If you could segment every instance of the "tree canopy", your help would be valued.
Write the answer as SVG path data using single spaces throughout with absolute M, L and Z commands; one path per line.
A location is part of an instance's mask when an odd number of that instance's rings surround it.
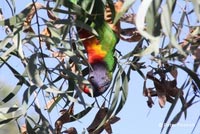
M 173 125 L 178 123 L 181 117 L 190 118 L 187 114 L 187 110 L 199 103 L 200 91 L 200 79 L 199 75 L 200 55 L 200 48 L 199 41 L 200 29 L 199 25 L 200 15 L 200 3 L 198 0 L 184 1 L 172 0 L 168 1 L 160 0 L 150 0 L 144 1 L 126 0 L 128 1 L 118 0 L 123 3 L 117 11 L 115 9 L 115 1 L 109 0 L 102 0 L 103 3 L 109 7 L 111 14 L 113 25 L 121 22 L 121 28 L 118 32 L 120 40 L 117 45 L 123 45 L 121 40 L 133 47 L 125 53 L 121 50 L 116 48 L 114 52 L 115 62 L 115 67 L 113 71 L 113 79 L 108 91 L 96 98 L 84 94 L 81 89 L 82 83 L 91 85 L 87 78 L 90 66 L 88 62 L 86 52 L 82 42 L 84 40 L 79 37 L 77 27 L 84 29 L 91 33 L 98 38 L 98 33 L 92 25 L 96 15 L 91 12 L 96 9 L 94 5 L 95 1 L 82 0 L 82 5 L 75 0 L 32 1 L 18 13 L 16 11 L 16 3 L 12 0 L 4 0 L 9 9 L 6 12 L 10 11 L 11 15 L 9 16 L 0 8 L 0 24 L 3 28 L 0 40 L 0 75 L 5 75 L 4 70 L 9 70 L 10 74 L 4 82 L 14 81 L 16 87 L 6 92 L 2 90 L 4 87 L 0 85 L 0 92 L 5 95 L 0 97 L 0 127 L 4 127 L 11 122 L 15 122 L 18 127 L 19 133 L 64 133 L 75 134 L 79 132 L 100 133 L 103 131 L 109 133 L 115 132 L 112 128 L 112 124 L 121 122 L 118 114 L 123 108 L 128 98 L 129 90 L 129 83 L 132 79 L 131 74 L 136 71 L 143 80 L 143 87 L 136 88 L 143 90 L 143 94 L 147 101 L 147 107 L 153 108 L 155 101 L 151 98 L 158 97 L 158 103 L 161 109 L 169 102 L 171 108 L 169 108 L 160 131 L 168 133 Z M 85 130 L 77 130 L 75 126 L 70 125 L 71 122 L 79 122 L 79 119 L 90 116 L 91 111 L 95 111 L 95 116 Z M 169 120 L 179 100 L 181 104 L 178 112 Z M 180 70 L 187 73 L 183 81 L 178 80 Z M 199 122 L 200 114 L 196 118 L 197 120 L 191 132 L 195 131 L 196 127 Z M 60 110 L 60 116 L 51 117 L 49 113 L 58 113 Z M 18 104 L 12 101 L 17 97 L 19 101 Z M 82 17 L 81 21 L 76 19 L 78 15 Z M 85 7 L 89 2 L 91 7 Z M 92 24 L 84 23 L 89 20 Z M 165 126 L 166 122 L 171 125 Z M 133 8 L 137 6 L 137 10 Z

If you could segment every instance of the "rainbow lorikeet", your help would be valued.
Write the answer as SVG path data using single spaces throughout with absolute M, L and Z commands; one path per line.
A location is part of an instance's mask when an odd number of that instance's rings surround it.
M 84 46 L 87 53 L 88 59 L 88 63 L 92 66 L 89 70 L 88 80 L 91 84 L 92 88 L 93 97 L 96 97 L 100 95 L 106 91 L 109 87 L 111 83 L 112 79 L 112 73 L 115 65 L 114 54 L 114 50 L 117 43 L 119 39 L 115 32 L 113 30 L 105 20 L 104 18 L 105 8 L 106 7 L 104 3 L 100 0 L 95 0 L 93 4 L 92 15 L 95 15 L 94 20 L 90 21 L 90 26 L 95 29 L 98 34 L 98 37 L 93 35 L 93 34 L 88 31 L 84 29 L 78 28 L 78 34 L 80 38 L 80 39 L 84 39 L 82 42 Z M 87 85 L 83 85 L 82 88 L 83 92 L 87 93 L 90 96 L 92 96 L 90 88 Z M 85 2 L 89 5 L 84 5 L 86 12 L 89 6 L 90 7 L 92 2 L 88 3 L 83 0 L 79 0 L 77 3 L 81 5 L 81 4 Z M 77 20 L 79 20 L 83 21 L 83 17 L 81 16 L 82 17 L 77 16 Z

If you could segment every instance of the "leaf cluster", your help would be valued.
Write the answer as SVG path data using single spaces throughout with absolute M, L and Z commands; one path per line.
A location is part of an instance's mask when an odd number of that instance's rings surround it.
M 4 13 L 0 11 L 0 24 L 5 30 L 4 36 L 0 41 L 0 69 L 9 69 L 13 76 L 16 83 L 12 91 L 9 91 L 0 101 L 0 125 L 4 125 L 12 121 L 18 123 L 20 133 L 66 133 L 77 134 L 76 127 L 69 125 L 74 121 L 79 122 L 81 118 L 89 116 L 93 110 L 98 109 L 91 124 L 84 129 L 90 133 L 100 133 L 105 130 L 108 133 L 112 133 L 112 129 L 111 125 L 120 119 L 117 115 L 123 107 L 127 99 L 128 93 L 128 83 L 132 79 L 131 75 L 134 70 L 144 79 L 143 95 L 148 98 L 147 104 L 151 108 L 154 103 L 151 97 L 158 97 L 158 103 L 163 108 L 169 101 L 170 107 L 164 120 L 163 124 L 168 122 L 179 99 L 181 103 L 180 111 L 171 119 L 170 124 L 176 124 L 180 119 L 182 114 L 187 118 L 187 109 L 199 102 L 200 92 L 200 80 L 199 76 L 200 52 L 199 40 L 200 30 L 197 25 L 200 20 L 200 4 L 198 0 L 184 1 L 184 6 L 180 7 L 178 1 L 174 0 L 169 1 L 157 0 L 140 1 L 137 14 L 130 11 L 136 0 L 130 0 L 124 1 L 123 5 L 117 13 L 114 9 L 114 4 L 112 0 L 102 1 L 109 4 L 112 15 L 112 20 L 108 20 L 115 24 L 119 22 L 132 24 L 134 26 L 130 28 L 122 28 L 118 31 L 120 39 L 129 42 L 133 47 L 126 53 L 122 55 L 122 50 L 115 50 L 116 67 L 113 73 L 113 81 L 108 92 L 97 98 L 91 98 L 82 93 L 81 87 L 84 83 L 90 85 L 87 79 L 88 71 L 90 66 L 87 60 L 87 56 L 81 40 L 77 35 L 76 27 L 83 28 L 97 36 L 99 35 L 92 26 L 85 23 L 88 20 L 92 22 L 97 14 L 90 13 L 94 6 L 92 0 L 89 9 L 85 10 L 88 0 L 83 0 L 82 5 L 77 4 L 75 0 L 59 0 L 51 2 L 46 2 L 46 5 L 34 1 L 17 14 L 15 12 L 15 2 L 11 0 L 8 3 L 13 16 L 4 20 Z M 10 106 L 6 106 L 15 96 L 20 96 L 20 104 Z M 180 70 L 186 72 L 186 77 L 181 87 L 178 87 L 180 74 Z M 57 115 L 56 119 L 52 119 L 51 114 L 58 113 L 57 111 L 61 111 L 61 115 Z M 191 67 L 187 66 L 186 61 L 188 57 L 192 57 L 193 63 L 189 60 Z M 153 80 L 153 87 L 151 87 L 145 82 Z M 168 133 L 173 125 L 170 125 L 166 131 Z M 20 124 L 21 119 L 25 121 L 24 125 Z M 82 17 L 81 21 L 76 19 L 77 16 Z M 179 11 L 179 17 L 173 18 Z M 34 110 L 36 117 L 30 114 Z M 195 16 L 195 22 L 190 21 Z M 164 131 L 164 125 L 160 131 Z

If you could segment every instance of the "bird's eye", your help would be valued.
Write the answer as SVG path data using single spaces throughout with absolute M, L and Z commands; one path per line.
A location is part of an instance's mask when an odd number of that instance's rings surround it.
M 105 77 L 101 77 L 102 80 L 107 79 Z
M 90 76 L 89 78 L 90 80 L 94 79 L 94 76 Z

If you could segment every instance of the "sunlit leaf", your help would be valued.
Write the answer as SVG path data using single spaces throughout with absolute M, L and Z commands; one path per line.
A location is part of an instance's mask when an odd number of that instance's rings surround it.
M 200 1 L 198 0 L 191 0 L 192 4 L 193 2 L 194 10 L 195 12 L 199 20 L 200 20 Z
M 8 107 L 10 108 L 0 108 L 0 112 L 1 110 L 0 115 L 0 125 L 4 124 L 12 120 L 15 120 L 24 114 L 24 112 L 22 108 L 12 107 Z
M 127 13 L 127 11 L 132 5 L 135 1 L 136 0 L 126 0 L 125 2 L 124 0 L 123 6 L 122 6 L 120 11 L 116 14 L 114 21 L 114 24 L 116 24 L 119 19 L 123 16 L 126 11 Z
M 162 2 L 162 0 L 159 1 L 155 0 L 157 1 L 152 1 L 151 5 L 150 6 L 146 15 L 146 24 L 147 24 L 146 28 L 147 32 L 151 34 L 151 35 L 158 36 L 160 35 L 161 31 L 160 16 L 159 10 Z
M 150 41 L 149 44 L 149 45 L 145 50 L 138 54 L 135 55 L 138 56 L 142 56 L 150 54 L 153 52 L 154 52 L 156 56 L 159 52 L 159 46 L 161 37 L 159 35 L 157 36 L 152 35 L 152 34 L 147 32 L 145 29 L 145 18 L 147 14 L 147 12 L 152 3 L 152 0 L 147 0 L 149 1 L 142 1 L 142 2 L 138 10 L 138 12 L 136 18 L 136 26 L 140 34 L 144 37 Z
M 174 34 L 172 32 L 172 26 L 171 17 L 173 9 L 174 3 L 175 5 L 176 0 L 172 0 L 174 1 L 167 1 L 167 4 L 163 6 L 163 10 L 161 16 L 161 23 L 163 31 L 167 37 L 168 36 L 170 39 L 171 45 L 178 49 L 178 50 L 182 55 L 186 56 L 185 52 L 183 51 L 181 47 L 178 43 L 176 39 Z
M 122 72 L 121 77 L 122 83 L 121 90 L 122 94 L 121 92 L 121 99 L 116 110 L 115 115 L 117 115 L 121 110 L 125 104 L 128 96 L 128 79 L 126 74 L 123 69 L 122 71 L 121 69 L 121 74 Z
M 28 81 L 16 70 L 10 65 L 5 61 L 2 59 L 1 59 L 8 67 L 12 72 L 13 74 L 19 81 L 13 90 L 14 91 L 12 91 L 3 99 L 2 100 L 0 103 L 1 104 L 5 103 L 12 99 L 18 92 L 21 88 L 23 84 L 30 86 L 28 85 L 30 85 Z

